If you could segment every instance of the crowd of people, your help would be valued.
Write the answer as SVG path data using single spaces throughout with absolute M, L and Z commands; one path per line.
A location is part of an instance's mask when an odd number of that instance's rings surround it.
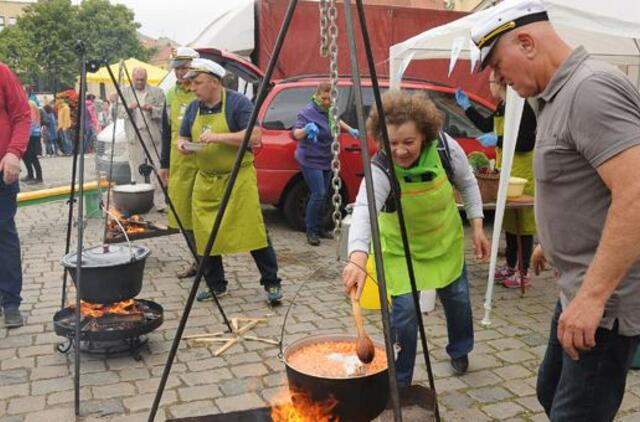
M 28 104 L 30 111 L 30 134 L 27 149 L 22 158 L 27 174 L 19 180 L 26 184 L 44 184 L 40 158 L 44 158 L 71 155 L 76 137 L 76 124 L 75 117 L 78 113 L 78 106 L 69 100 L 69 92 L 65 92 L 56 99 L 43 103 L 30 86 L 25 86 L 24 89 L 28 99 Z M 95 152 L 95 138 L 100 130 L 112 121 L 111 109 L 109 100 L 98 100 L 94 94 L 87 94 L 85 99 L 86 111 L 86 118 L 82 140 L 83 149 L 85 153 Z

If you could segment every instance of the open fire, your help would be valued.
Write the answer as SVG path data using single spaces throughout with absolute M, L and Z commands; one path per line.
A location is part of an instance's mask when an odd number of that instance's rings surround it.
M 108 223 L 108 230 L 111 232 L 120 232 L 121 230 L 117 223 L 119 222 L 128 234 L 141 233 L 147 230 L 145 226 L 147 226 L 151 223 L 146 222 L 139 214 L 135 214 L 128 218 L 123 215 L 117 208 L 112 208 L 108 211 L 111 213 Z M 118 220 L 114 219 L 114 216 Z
M 333 398 L 324 402 L 319 403 L 315 402 L 306 394 L 302 392 L 291 393 L 287 390 L 282 392 L 274 398 L 274 404 L 271 409 L 271 417 L 274 422 L 338 422 L 341 420 L 333 416 L 333 410 L 337 403 Z
M 82 317 L 87 317 L 100 318 L 106 315 L 139 315 L 144 312 L 140 309 L 137 303 L 132 299 L 130 299 L 109 305 L 97 304 L 81 301 L 80 313 Z

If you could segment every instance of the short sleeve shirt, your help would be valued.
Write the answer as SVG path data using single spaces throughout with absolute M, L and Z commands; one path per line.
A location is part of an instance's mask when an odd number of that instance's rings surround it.
M 231 90 L 225 90 L 226 96 L 226 102 L 225 117 L 231 133 L 239 132 L 247 128 L 249 123 L 251 114 L 253 110 L 253 105 L 249 99 L 243 95 Z M 222 112 L 222 104 L 218 103 L 212 107 L 207 107 L 198 100 L 194 100 L 189 106 L 185 112 L 180 130 L 180 137 L 191 138 L 191 130 L 198 111 L 203 115 L 213 114 Z
M 618 154 L 640 143 L 640 94 L 626 76 L 615 67 L 591 58 L 583 47 L 574 51 L 555 73 L 548 85 L 539 97 L 540 106 L 534 160 L 534 171 L 536 182 L 535 210 L 539 238 L 546 254 L 560 274 L 561 301 L 564 306 L 575 297 L 598 247 L 611 201 L 611 193 L 596 171 L 598 167 Z M 611 330 L 617 318 L 619 324 L 619 333 L 623 335 L 640 335 L 640 262 L 636 262 L 608 301 L 600 326 Z M 640 178 L 640 169 L 629 169 L 637 172 Z

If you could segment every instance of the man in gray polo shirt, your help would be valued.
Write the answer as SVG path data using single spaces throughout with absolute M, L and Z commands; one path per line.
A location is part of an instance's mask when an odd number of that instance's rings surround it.
M 552 323 L 548 349 L 539 371 L 537 391 L 539 400 L 552 421 L 609 421 L 614 418 L 624 394 L 627 371 L 640 337 L 640 191 L 640 94 L 629 80 L 614 67 L 591 58 L 583 47 L 573 49 L 561 39 L 549 22 L 544 6 L 537 0 L 506 1 L 499 5 L 472 29 L 472 38 L 481 50 L 482 67 L 491 66 L 498 78 L 504 81 L 523 97 L 538 97 L 539 111 L 534 163 L 536 186 L 536 220 L 542 249 L 538 248 L 537 256 L 544 254 L 559 272 L 560 298 Z

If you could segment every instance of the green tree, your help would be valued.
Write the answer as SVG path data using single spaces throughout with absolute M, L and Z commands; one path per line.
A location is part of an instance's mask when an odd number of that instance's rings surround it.
M 142 46 L 137 36 L 137 29 L 141 26 L 134 21 L 134 12 L 123 5 L 115 5 L 106 0 L 84 0 L 78 8 L 79 37 L 87 43 L 87 53 L 89 57 L 106 61 L 110 64 L 124 58 L 135 57 L 143 61 L 148 60 L 150 52 Z
M 97 59 L 111 63 L 123 58 L 135 57 L 145 61 L 149 55 L 149 50 L 145 49 L 138 39 L 136 31 L 139 26 L 134 20 L 134 12 L 122 5 L 112 5 L 106 0 L 85 0 L 78 6 L 71 5 L 71 0 L 40 0 L 25 9 L 24 15 L 18 18 L 16 25 L 8 28 L 0 33 L 0 60 L 9 64 L 18 74 L 25 83 L 36 84 L 39 90 L 57 91 L 65 87 L 74 85 L 78 75 L 78 62 L 75 50 L 76 41 L 81 40 L 86 44 L 87 59 Z

